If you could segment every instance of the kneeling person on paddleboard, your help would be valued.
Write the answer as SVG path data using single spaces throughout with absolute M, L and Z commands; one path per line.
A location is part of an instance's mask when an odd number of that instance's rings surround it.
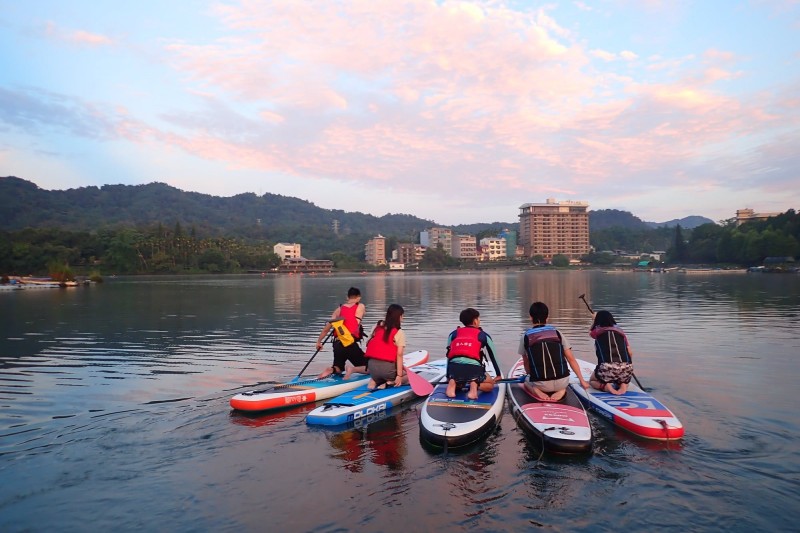
M 497 370 L 498 366 L 494 356 L 493 344 L 490 335 L 482 330 L 480 326 L 480 314 L 476 309 L 466 308 L 460 314 L 459 319 L 463 325 L 452 332 L 448 337 L 447 356 L 448 361 L 447 370 L 448 385 L 445 394 L 451 398 L 455 397 L 457 389 L 469 384 L 468 399 L 475 400 L 478 396 L 478 391 L 490 392 L 495 384 L 494 379 L 487 373 L 483 362 L 488 356 Z M 498 370 L 496 379 L 500 379 L 501 375 Z
M 542 302 L 534 302 L 529 309 L 532 327 L 524 332 L 520 341 L 518 352 L 522 357 L 528 380 L 524 384 L 528 392 L 540 401 L 560 401 L 564 396 L 569 383 L 570 368 L 574 371 L 584 389 L 588 389 L 590 385 L 582 376 L 579 365 L 573 355 L 570 344 L 556 328 L 547 324 L 550 309 Z
M 402 385 L 408 381 L 403 370 L 403 354 L 406 341 L 404 331 L 400 328 L 404 315 L 404 309 L 399 304 L 391 304 L 387 310 L 385 319 L 377 323 L 366 345 L 366 366 L 348 367 L 345 379 L 353 372 L 369 372 L 371 377 L 366 388 L 373 390 L 379 387 L 390 387 Z
M 321 379 L 334 374 L 341 374 L 345 369 L 346 362 L 350 361 L 355 367 L 363 367 L 367 364 L 365 356 L 360 344 L 363 334 L 361 322 L 365 313 L 365 306 L 361 302 L 361 294 L 359 288 L 351 287 L 348 291 L 346 302 L 335 310 L 321 332 L 316 343 L 317 351 L 321 350 L 323 342 L 332 327 L 334 333 L 333 350 L 333 364 L 317 376 Z
M 618 327 L 613 315 L 608 311 L 603 310 L 594 313 L 594 320 L 589 334 L 595 341 L 595 350 L 598 363 L 590 378 L 590 383 L 595 389 L 605 391 L 617 395 L 625 394 L 633 375 L 632 352 L 627 337 L 622 329 Z

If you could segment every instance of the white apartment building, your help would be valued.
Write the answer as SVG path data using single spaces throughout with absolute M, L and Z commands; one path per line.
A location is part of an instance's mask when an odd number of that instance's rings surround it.
M 282 261 L 286 261 L 292 259 L 297 259 L 301 258 L 301 245 L 297 243 L 281 243 L 276 244 L 273 248 L 274 253 L 280 257 Z
M 472 235 L 454 235 L 452 238 L 452 244 L 451 253 L 452 257 L 464 260 L 477 260 L 477 244 L 476 237 Z
M 488 237 L 480 240 L 480 244 L 485 258 L 489 261 L 493 261 L 501 259 L 506 259 L 506 239 L 501 237 Z
M 744 208 L 736 211 L 736 225 L 738 226 L 746 222 L 753 221 L 762 221 L 781 214 L 780 212 L 772 212 L 756 213 L 752 208 Z
M 421 232 L 420 235 L 420 244 L 427 247 L 435 249 L 440 245 L 444 252 L 451 255 L 453 234 L 452 229 L 447 228 L 433 227 Z

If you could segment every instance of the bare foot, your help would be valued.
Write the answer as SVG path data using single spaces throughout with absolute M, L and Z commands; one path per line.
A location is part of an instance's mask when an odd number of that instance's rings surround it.
M 316 377 L 319 379 L 323 379 L 329 376 L 333 373 L 333 367 L 328 367 L 321 373 Z
M 619 387 L 619 393 L 620 395 L 624 395 L 627 391 L 628 387 L 628 384 L 626 383 L 622 383 Z
M 551 397 L 545 393 L 542 392 L 538 389 L 534 389 L 534 394 L 536 398 L 542 401 L 551 401 Z
M 345 366 L 345 371 L 344 378 L 345 380 L 349 380 L 355 368 L 351 365 L 347 364 Z
M 375 380 L 371 378 L 370 379 L 367 385 L 367 389 L 371 391 L 374 390 L 375 390 L 377 384 Z
M 467 398 L 471 400 L 477 400 L 478 394 L 477 388 L 477 384 L 475 381 L 471 381 L 473 382 L 470 382 L 470 386 L 469 391 L 467 395 Z
M 455 390 L 456 388 L 456 384 L 455 380 L 450 379 L 452 380 L 449 380 L 448 385 L 445 392 L 446 396 L 450 398 L 454 398 L 456 394 Z
M 566 393 L 566 389 L 564 389 L 552 394 L 550 397 L 550 401 L 559 401 L 564 397 Z

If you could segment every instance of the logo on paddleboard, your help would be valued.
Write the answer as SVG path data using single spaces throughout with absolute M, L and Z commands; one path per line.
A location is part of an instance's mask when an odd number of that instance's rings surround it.
M 362 418 L 367 417 L 385 411 L 388 405 L 385 402 L 380 404 L 363 409 L 354 413 L 348 417 L 350 421 L 356 421 Z

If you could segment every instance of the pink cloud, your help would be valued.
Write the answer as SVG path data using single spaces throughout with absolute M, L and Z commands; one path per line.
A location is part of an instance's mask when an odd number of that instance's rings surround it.
M 44 34 L 48 37 L 73 44 L 96 47 L 97 46 L 107 46 L 115 44 L 114 39 L 104 35 L 83 30 L 67 30 L 60 28 L 55 22 L 49 21 L 45 24 Z
M 558 24 L 548 9 L 519 12 L 494 2 L 467 4 L 459 2 L 247 2 L 224 4 L 215 8 L 223 37 L 202 42 L 172 41 L 165 46 L 167 62 L 187 82 L 185 110 L 162 112 L 157 119 L 139 120 L 124 111 L 70 110 L 98 131 L 143 144 L 162 145 L 233 168 L 295 176 L 312 181 L 322 178 L 347 181 L 362 187 L 448 197 L 478 188 L 487 202 L 501 202 L 510 190 L 528 194 L 571 196 L 586 191 L 614 189 L 616 197 L 634 198 L 670 184 L 707 190 L 725 186 L 726 165 L 752 173 L 767 155 L 783 154 L 788 168 L 792 134 L 798 131 L 798 87 L 760 94 L 724 93 L 728 81 L 744 77 L 739 55 L 715 48 L 674 56 L 642 57 L 629 50 L 610 52 L 589 45 Z M 759 146 L 746 162 L 718 156 L 749 142 Z M 636 72 L 618 59 L 645 64 L 648 70 Z

